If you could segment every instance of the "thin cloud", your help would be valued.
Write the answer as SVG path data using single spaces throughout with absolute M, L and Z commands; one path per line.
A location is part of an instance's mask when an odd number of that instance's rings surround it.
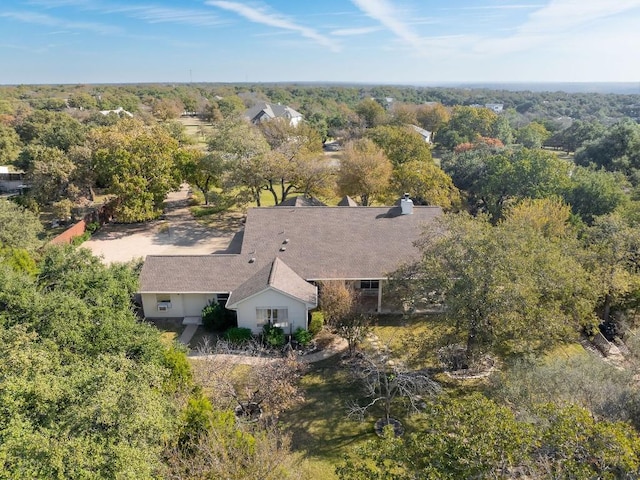
M 547 31 L 570 27 L 605 18 L 617 15 L 633 9 L 640 8 L 640 0 L 609 0 L 605 3 L 600 0 L 551 0 L 548 5 L 530 14 L 529 21 L 521 27 L 523 31 Z
M 331 34 L 337 36 L 353 36 L 364 35 L 376 32 L 382 29 L 379 27 L 363 27 L 361 28 L 353 28 L 337 29 L 332 31 Z
M 574 38 L 578 34 L 575 30 L 607 19 L 640 8 L 640 0 L 611 0 L 605 3 L 600 0 L 551 0 L 547 5 L 531 13 L 526 22 L 517 27 L 514 34 L 507 37 L 486 39 L 478 43 L 475 47 L 476 51 L 483 53 L 498 54 L 510 53 L 529 49 L 544 44 L 562 42 L 563 38 Z
M 331 39 L 306 26 L 299 25 L 285 16 L 275 13 L 266 12 L 264 9 L 256 8 L 235 2 L 218 0 L 209 0 L 206 4 L 233 12 L 243 17 L 252 22 L 299 33 L 304 37 L 312 40 L 319 44 L 328 48 L 334 51 L 340 51 L 339 46 Z
M 123 32 L 119 27 L 93 22 L 74 22 L 58 18 L 48 15 L 31 12 L 21 11 L 7 12 L 0 13 L 0 18 L 9 18 L 23 22 L 28 23 L 73 30 L 83 30 L 105 35 L 116 34 Z
M 70 6 L 75 6 L 90 7 L 96 3 L 92 0 L 31 0 L 26 3 L 32 5 L 36 5 L 41 6 L 47 8 L 54 8 Z
M 509 10 L 528 9 L 532 9 L 544 7 L 546 5 L 539 3 L 535 4 L 521 4 L 499 5 L 468 6 L 447 8 L 442 8 L 439 10 Z
M 359 8 L 364 13 L 371 18 L 377 21 L 393 33 L 399 38 L 413 47 L 422 47 L 424 44 L 424 40 L 412 30 L 409 22 L 406 22 L 398 18 L 396 10 L 391 3 L 386 0 L 351 0 L 353 4 Z
M 144 21 L 151 24 L 164 23 L 174 23 L 195 26 L 213 26 L 225 23 L 217 17 L 206 10 L 175 8 L 150 4 L 150 5 L 141 4 L 137 5 L 119 5 L 96 0 L 32 0 L 28 3 L 46 8 L 53 8 L 73 6 L 88 11 L 92 11 L 104 14 L 123 14 L 129 17 Z
M 204 11 L 192 9 L 180 9 L 164 7 L 135 5 L 100 10 L 104 13 L 123 13 L 135 18 L 145 21 L 152 24 L 161 23 L 176 23 L 197 26 L 213 26 L 225 23 L 216 16 Z

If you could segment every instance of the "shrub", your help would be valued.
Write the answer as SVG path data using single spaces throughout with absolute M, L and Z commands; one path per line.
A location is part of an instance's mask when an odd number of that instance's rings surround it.
M 76 236 L 71 239 L 71 244 L 75 246 L 77 246 L 90 239 L 91 237 L 91 233 L 87 231 L 85 231 L 82 235 Z
M 285 340 L 284 329 L 268 324 L 263 326 L 263 336 L 265 341 L 269 346 L 274 347 L 279 347 L 284 346 Z
M 318 334 L 322 330 L 324 323 L 324 316 L 322 312 L 318 311 L 312 312 L 311 319 L 309 325 L 309 332 L 314 336 Z
M 192 373 L 188 359 L 184 350 L 172 346 L 163 351 L 162 361 L 162 365 L 170 371 L 170 375 L 167 381 L 167 386 L 170 391 L 176 391 L 181 388 L 187 387 L 192 384 Z
M 222 332 L 230 328 L 237 326 L 237 316 L 235 311 L 229 310 L 217 303 L 211 301 L 202 311 L 202 318 L 204 327 L 208 330 L 213 331 Z
M 302 345 L 305 346 L 312 340 L 313 336 L 313 335 L 310 331 L 300 328 L 298 328 L 294 333 L 294 337 L 297 342 Z
M 100 223 L 98 222 L 91 222 L 86 225 L 85 230 L 91 234 L 95 233 L 100 227 Z
M 241 344 L 251 339 L 252 335 L 251 329 L 247 328 L 237 327 L 232 327 L 225 332 L 224 337 L 229 341 L 235 344 Z

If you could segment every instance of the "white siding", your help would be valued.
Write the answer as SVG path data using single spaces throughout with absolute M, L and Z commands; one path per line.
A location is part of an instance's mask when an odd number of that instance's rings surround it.
M 261 333 L 262 327 L 257 325 L 256 308 L 287 308 L 289 327 L 284 329 L 286 334 L 293 333 L 298 328 L 307 328 L 307 310 L 306 305 L 302 302 L 280 293 L 272 290 L 266 290 L 258 294 L 241 302 L 238 306 L 237 310 L 238 322 L 238 327 L 249 328 L 255 333 Z
M 181 318 L 185 316 L 184 309 L 183 296 L 180 294 L 170 294 L 171 308 L 165 311 L 159 311 L 157 307 L 158 302 L 156 294 L 142 293 L 141 297 L 143 305 L 144 316 L 147 318 Z
M 215 299 L 216 295 L 214 294 L 183 294 L 184 301 L 184 310 L 185 316 L 201 316 L 202 310 L 211 300 Z

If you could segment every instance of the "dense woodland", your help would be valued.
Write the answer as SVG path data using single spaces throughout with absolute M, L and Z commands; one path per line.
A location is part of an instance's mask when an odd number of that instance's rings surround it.
M 417 405 L 413 388 L 429 385 L 413 414 L 404 418 L 409 430 L 403 437 L 364 438 L 345 449 L 331 467 L 339 479 L 494 478 L 634 478 L 640 474 L 638 305 L 640 301 L 640 124 L 640 95 L 579 94 L 381 86 L 235 85 L 0 86 L 0 164 L 25 172 L 26 193 L 0 200 L 0 350 L 0 478 L 313 478 L 302 466 L 305 455 L 287 429 L 287 410 L 304 402 L 297 383 L 319 376 L 283 363 L 279 371 L 262 371 L 247 383 L 269 378 L 274 395 L 271 414 L 256 424 L 237 423 L 232 410 L 234 389 L 221 367 L 201 376 L 179 347 L 163 342 L 159 331 L 140 319 L 131 299 L 137 288 L 138 264 L 105 266 L 85 249 L 46 246 L 43 217 L 70 221 L 105 198 L 112 199 L 116 222 L 145 222 L 162 216 L 165 195 L 186 181 L 198 194 L 200 213 L 217 213 L 282 202 L 293 195 L 314 196 L 332 204 L 347 194 L 361 205 L 390 204 L 407 191 L 417 204 L 441 206 L 446 213 L 437 228 L 418 239 L 421 261 L 401 266 L 391 275 L 390 288 L 408 312 L 439 311 L 438 315 L 408 315 L 417 332 L 402 341 L 404 371 L 371 361 L 338 366 L 365 384 L 391 407 Z M 349 295 L 338 288 L 322 307 L 327 327 L 349 339 L 349 353 L 368 357 L 363 338 L 376 324 L 343 305 Z M 240 117 L 245 109 L 260 101 L 287 103 L 306 118 L 297 128 L 279 120 L 253 126 Z M 567 354 L 600 333 L 620 345 L 625 358 L 615 366 L 594 354 Z M 487 380 L 456 383 L 443 375 L 444 365 L 473 370 L 489 360 L 498 367 Z M 370 420 L 367 408 L 343 401 L 345 417 L 355 412 Z M 431 131 L 434 144 L 427 144 L 411 125 Z M 420 328 L 445 332 L 435 342 Z M 504 104 L 502 113 L 483 107 L 491 103 Z M 197 127 L 186 129 L 184 118 L 197 120 Z M 424 360 L 439 357 L 443 365 Z

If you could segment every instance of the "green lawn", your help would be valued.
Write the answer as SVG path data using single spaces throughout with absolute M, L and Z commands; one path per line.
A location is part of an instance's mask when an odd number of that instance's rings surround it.
M 382 415 L 382 411 L 373 410 L 363 422 L 347 418 L 347 405 L 349 401 L 363 399 L 361 388 L 338 356 L 337 356 L 312 365 L 300 383 L 305 399 L 302 403 L 280 415 L 280 426 L 291 435 L 293 452 L 300 455 L 300 470 L 309 478 L 335 479 L 335 467 L 361 443 L 376 438 L 372 424 Z M 434 373 L 434 377 L 449 395 L 458 395 L 474 390 L 484 390 L 488 385 L 487 380 L 453 380 L 440 371 L 437 356 L 438 347 L 457 340 L 452 328 L 447 325 L 441 315 L 424 315 L 409 317 L 397 315 L 383 315 L 378 318 L 371 331 L 377 339 L 379 345 L 386 345 L 391 349 L 393 358 L 403 360 L 409 368 L 430 368 Z M 393 416 L 402 421 L 408 433 L 420 428 L 417 417 L 412 417 L 398 404 L 393 411 Z M 241 389 L 245 386 L 251 366 L 239 365 L 230 370 L 234 383 Z M 568 345 L 554 350 L 549 355 L 569 356 L 581 353 L 580 345 Z M 160 326 L 167 336 L 178 333 L 169 324 Z M 204 367 L 204 364 L 192 361 L 198 379 L 198 367 Z M 372 346 L 368 340 L 362 345 L 365 350 L 371 350 Z M 201 377 L 204 386 L 207 380 Z
M 283 427 L 292 434 L 293 450 L 304 454 L 303 470 L 313 478 L 335 478 L 334 467 L 358 444 L 374 438 L 373 424 L 383 411 L 373 411 L 363 422 L 347 419 L 347 403 L 362 397 L 362 392 L 347 368 L 342 365 L 339 358 L 335 357 L 313 365 L 302 381 L 301 386 L 305 393 L 305 402 L 280 416 Z M 409 319 L 396 315 L 379 316 L 376 326 L 371 329 L 382 345 L 389 345 L 395 358 L 405 360 L 412 368 L 433 367 L 437 366 L 436 344 L 447 339 L 450 332 L 438 316 L 417 316 Z M 412 418 L 399 406 L 394 413 L 404 424 L 409 433 L 413 428 Z M 369 350 L 370 346 L 365 342 L 364 348 Z
M 281 421 L 284 428 L 291 433 L 293 450 L 302 453 L 305 459 L 305 468 L 312 478 L 335 478 L 334 469 L 348 450 L 356 444 L 375 437 L 372 422 L 360 422 L 346 418 L 346 402 L 358 397 L 358 390 L 347 370 L 339 365 L 339 360 L 335 357 L 313 365 L 309 373 L 303 378 L 301 386 L 305 393 L 305 401 L 297 407 L 281 415 Z

